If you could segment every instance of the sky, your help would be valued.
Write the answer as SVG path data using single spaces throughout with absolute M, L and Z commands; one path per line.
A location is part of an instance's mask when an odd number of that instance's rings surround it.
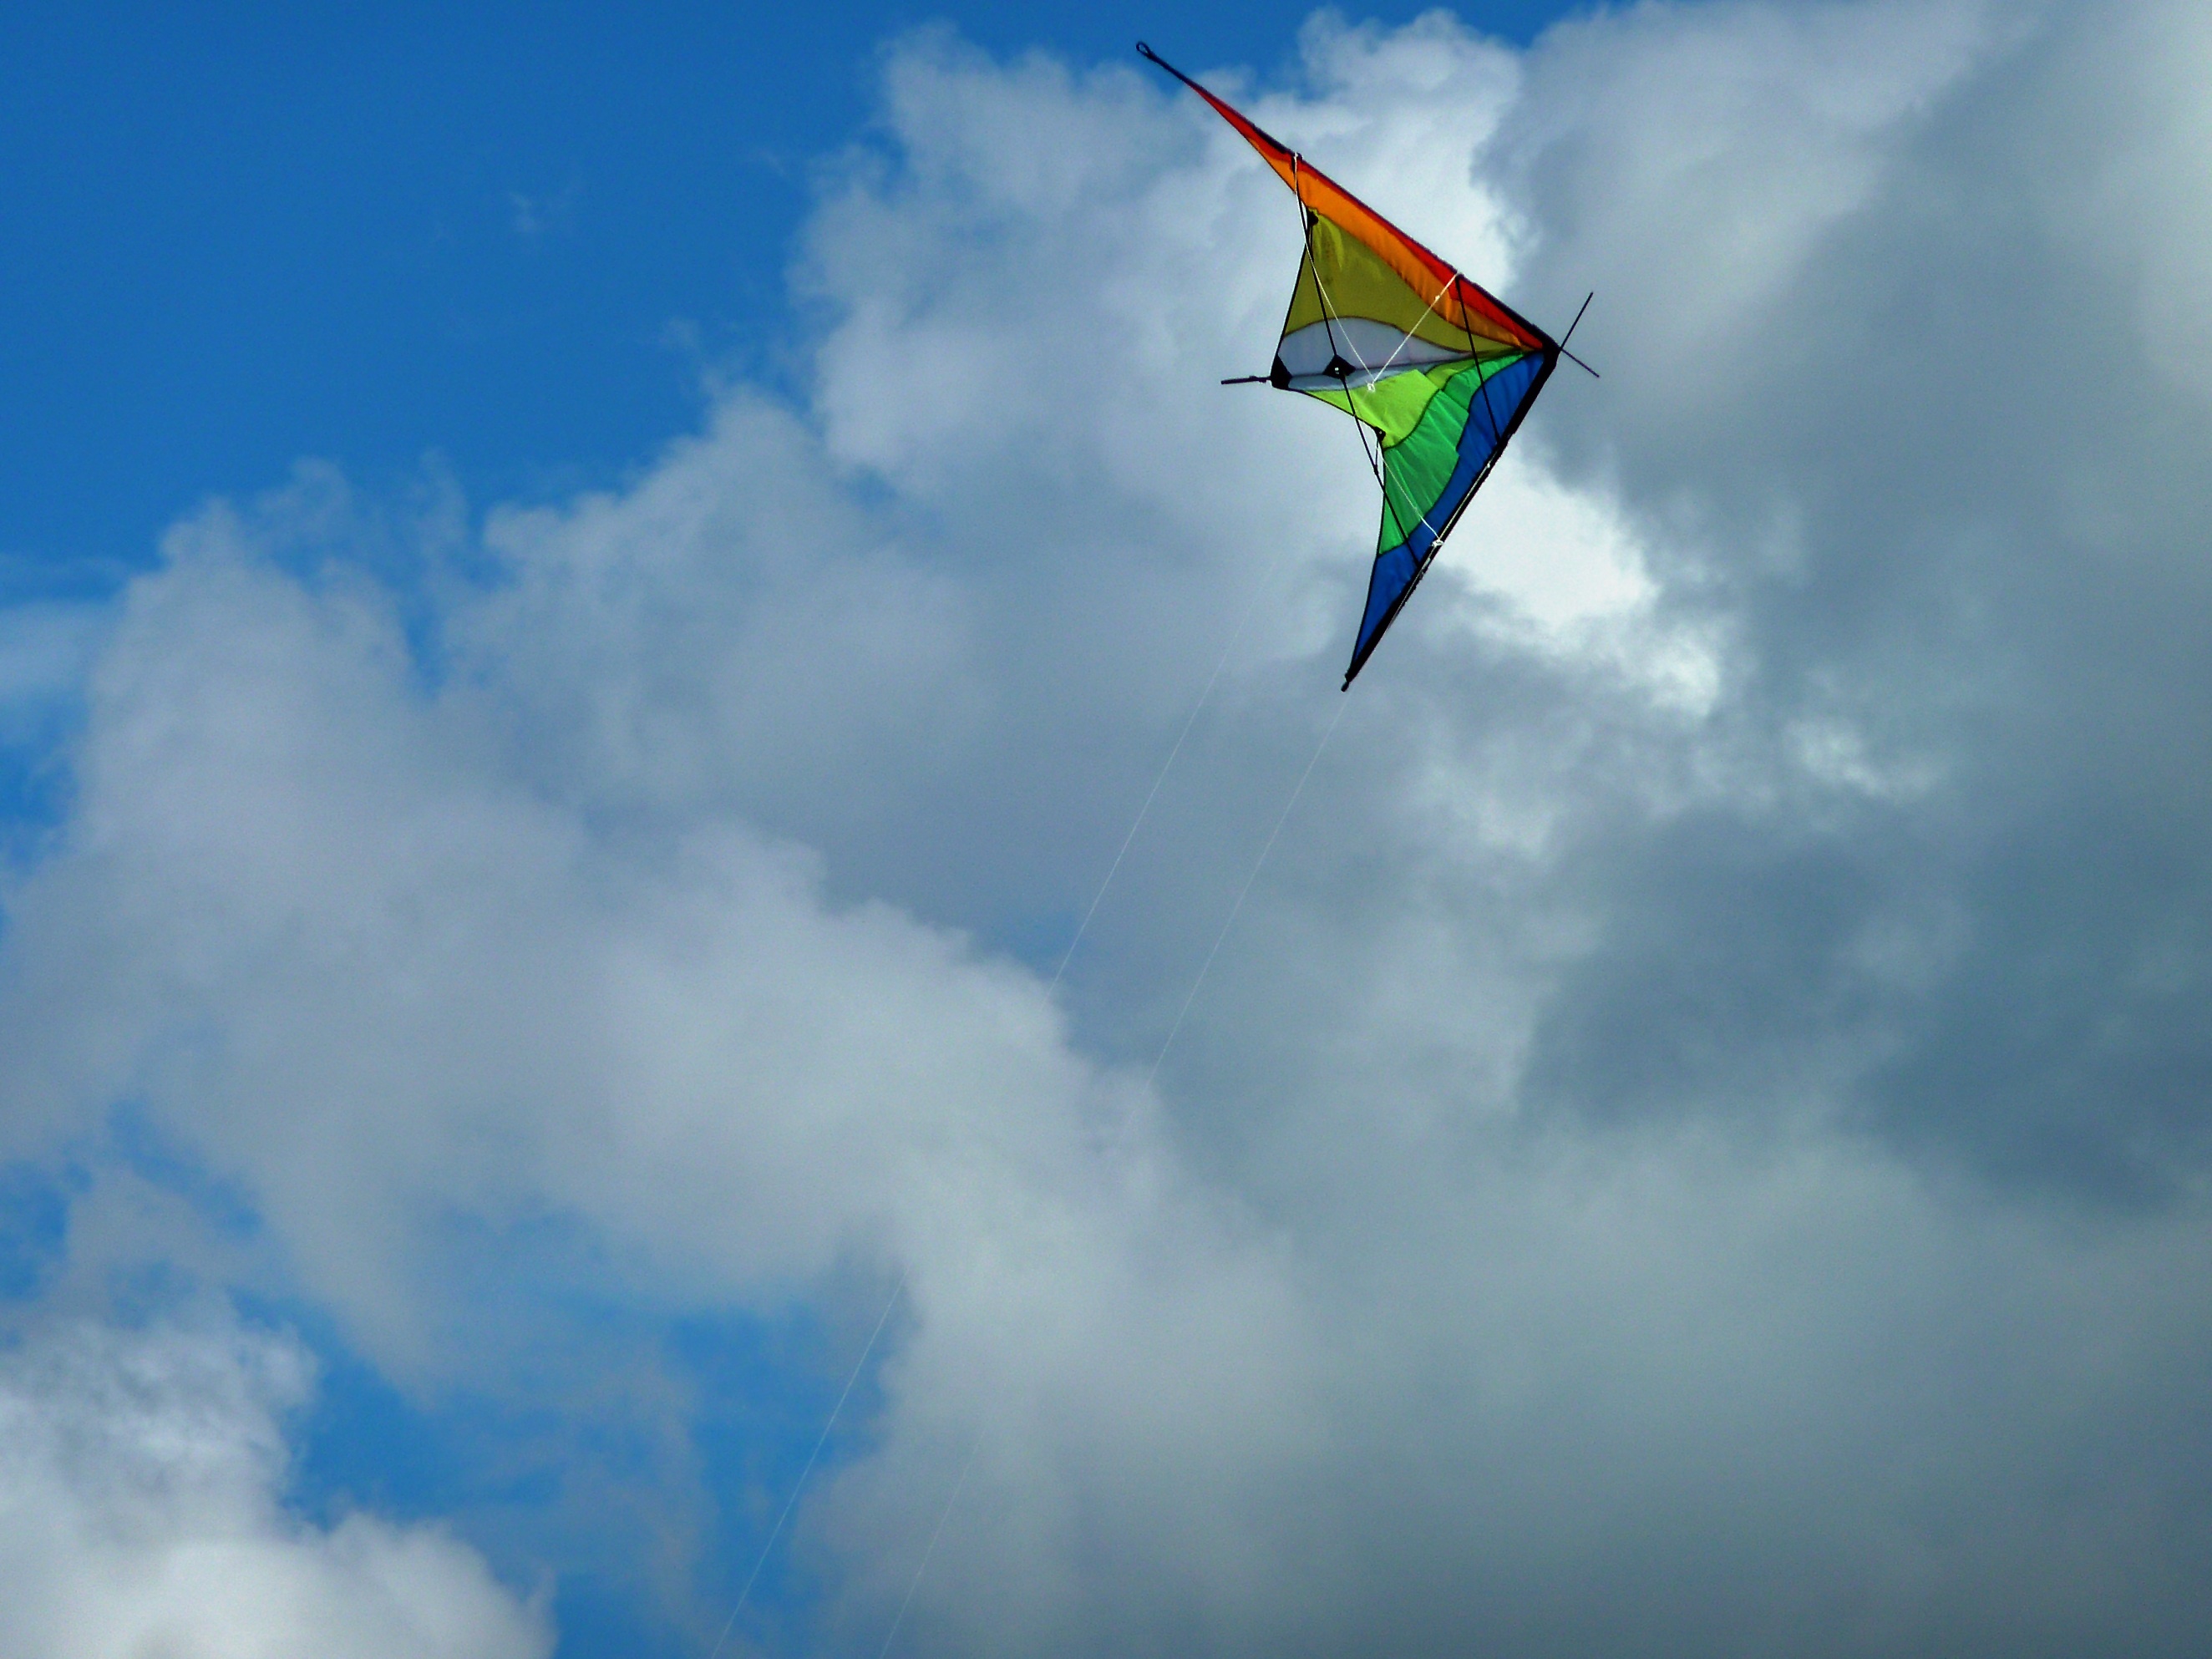
M 0 57 L 12 429 L 0 490 L 0 1648 L 14 1655 L 2188 1655 L 2212 1613 L 2212 17 L 2161 0 L 1770 3 L 1202 16 L 1160 24 L 1051 9 L 409 13 L 27 11 Z M 1338 692 L 1371 548 L 1372 481 L 1328 410 L 1221 378 L 1264 368 L 1297 257 L 1288 198 L 1241 139 L 1127 50 L 1139 33 L 1547 326 L 1597 295 L 1561 373 L 1358 684 Z
M 372 17 L 326 8 L 13 7 L 0 76 L 1 198 L 14 230 L 0 253 L 0 282 L 35 321 L 0 344 L 0 394 L 24 416 L 0 465 L 0 550 L 16 559 L 144 564 L 165 526 L 210 495 L 259 490 L 304 454 L 339 459 L 362 480 L 393 489 L 434 453 L 485 499 L 546 498 L 623 478 L 700 417 L 708 381 L 738 374 L 794 391 L 807 353 L 792 340 L 788 265 L 823 164 L 854 144 L 879 142 L 878 65 L 898 40 L 934 25 L 1001 55 L 1048 50 L 1090 64 L 1127 54 L 1139 19 L 1080 5 L 978 4 L 950 13 L 927 5 L 840 0 L 793 9 L 676 4 L 607 11 L 578 5 L 379 6 Z M 1259 5 L 1218 5 L 1174 21 L 1176 48 L 1202 62 L 1294 64 L 1296 18 Z M 1523 39 L 1562 7 L 1508 0 L 1481 15 L 1489 33 Z M 1372 15 L 1398 24 L 1420 9 L 1404 4 Z

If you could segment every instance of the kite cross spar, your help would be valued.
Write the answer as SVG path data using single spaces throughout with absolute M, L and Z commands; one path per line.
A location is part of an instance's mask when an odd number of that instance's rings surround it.
M 1223 383 L 1266 383 L 1311 396 L 1352 416 L 1382 495 L 1382 521 L 1368 597 L 1343 686 L 1347 690 L 1420 580 L 1467 506 L 1485 482 L 1562 355 L 1589 369 L 1549 336 L 1386 220 L 1139 41 L 1136 51 L 1200 96 L 1254 147 L 1298 198 L 1304 227 L 1304 253 L 1270 373 Z

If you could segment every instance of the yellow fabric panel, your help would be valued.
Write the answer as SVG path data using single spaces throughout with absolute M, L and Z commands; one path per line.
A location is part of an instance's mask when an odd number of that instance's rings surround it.
M 1330 317 L 1359 316 L 1383 322 L 1447 349 L 1465 353 L 1470 349 L 1469 335 L 1462 329 L 1445 321 L 1430 304 L 1432 295 L 1417 293 L 1402 276 L 1364 243 L 1346 234 L 1327 218 L 1316 216 L 1310 234 L 1310 258 L 1303 262 L 1284 334 Z M 1478 349 L 1493 343 L 1478 335 L 1473 343 Z

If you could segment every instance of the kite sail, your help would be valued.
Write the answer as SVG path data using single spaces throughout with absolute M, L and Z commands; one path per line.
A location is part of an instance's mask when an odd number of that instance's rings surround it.
M 1138 52 L 1196 93 L 1245 137 L 1298 197 L 1305 225 L 1305 250 L 1270 374 L 1246 378 L 1310 395 L 1352 416 L 1382 494 L 1381 526 L 1369 592 L 1344 684 L 1347 689 L 1406 603 L 1473 496 L 1481 486 L 1555 366 L 1562 346 L 1139 42 Z

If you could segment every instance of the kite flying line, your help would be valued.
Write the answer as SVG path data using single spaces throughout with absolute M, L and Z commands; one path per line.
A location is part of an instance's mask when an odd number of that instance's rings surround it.
M 1056 989 L 1162 786 L 1231 654 L 1241 640 L 1259 599 L 1256 591 L 1246 602 L 1237 626 L 1214 666 L 1122 841 L 1113 860 L 1061 958 L 1048 988 L 1048 997 Z
M 1237 624 L 1208 676 L 1126 834 L 1105 875 L 1085 913 L 1048 986 L 1048 995 L 1059 986 L 1078 947 L 1201 712 L 1206 705 L 1231 654 L 1241 641 L 1254 611 L 1257 609 L 1259 594 L 1255 592 L 1246 602 Z M 831 1410 L 816 1442 L 708 1657 L 719 1659 L 738 1619 L 747 1601 L 843 1408 L 904 1289 L 907 1276 L 902 1273 Z M 882 1652 L 887 1656 L 921 1582 L 941 1534 L 973 1467 L 981 1444 L 981 1431 L 930 1536 L 928 1543 L 886 1638 Z
M 1139 41 L 1139 52 L 1205 100 L 1258 150 L 1297 198 L 1303 245 L 1298 277 L 1270 373 L 1223 380 L 1304 392 L 1349 413 L 1383 500 L 1382 527 L 1364 617 L 1344 684 L 1347 690 L 1491 471 L 1562 355 L 1589 370 L 1577 356 L 1372 210 Z M 1146 1076 L 1151 1088 L 1347 705 L 1340 701 L 1280 811 L 1181 1005 Z M 1055 989 L 1222 670 L 1226 650 L 1154 781 L 1053 977 Z M 879 1653 L 887 1659 L 980 1453 L 986 1419 L 944 1504 Z
M 1349 703 L 1341 698 L 1285 802 L 1198 972 L 1146 1076 L 1146 1088 L 1151 1088 L 1245 901 L 1279 837 L 1288 818 Z M 939 1513 L 878 1657 L 887 1659 L 947 1524 L 972 1472 L 989 1425 L 988 1418 L 978 1428 L 969 1453 Z
M 1350 414 L 1382 498 L 1382 526 L 1363 616 L 1343 685 L 1347 689 L 1422 580 L 1563 356 L 1596 378 L 1598 373 L 1566 347 L 1594 296 L 1587 296 L 1563 338 L 1553 339 L 1139 41 L 1137 52 L 1202 98 L 1250 143 L 1294 194 L 1301 214 L 1303 248 L 1298 276 L 1269 374 L 1224 380 L 1302 392 Z M 1340 701 L 1261 848 L 1146 1075 L 1150 1089 L 1347 706 Z M 1249 622 L 1255 595 L 1191 709 L 1056 968 L 1047 993 L 1056 990 Z M 906 1284 L 902 1274 L 830 1415 L 709 1658 L 718 1658 Z M 880 1652 L 887 1659 L 980 1452 L 987 1416 L 939 1516 Z
M 1341 699 L 1261 848 L 1179 1010 L 1165 1039 L 1147 1074 L 1147 1087 L 1152 1084 L 1246 898 L 1261 871 L 1288 818 L 1344 713 L 1349 702 Z
M 1244 632 L 1259 600 L 1256 592 L 1245 604 L 1240 620 L 1206 681 L 1059 963 L 1048 988 L 1048 996 L 1057 988 L 1167 776 Z M 904 1289 L 907 1279 L 903 1272 L 831 1410 L 817 1439 L 708 1657 L 718 1659 L 843 1408 Z M 881 1650 L 888 1655 L 980 1448 L 980 1433 L 940 1515 Z
M 837 1398 L 810 1455 L 807 1459 L 712 1650 L 708 1659 L 718 1659 L 824 1446 L 849 1395 L 856 1384 L 906 1285 L 906 1275 L 902 1271 L 860 1354 Z
M 878 1659 L 887 1659 L 915 1595 L 920 1587 L 932 1556 L 976 1460 L 987 1424 L 979 1429 L 966 1460 L 934 1526 L 920 1561 L 878 1654 Z

